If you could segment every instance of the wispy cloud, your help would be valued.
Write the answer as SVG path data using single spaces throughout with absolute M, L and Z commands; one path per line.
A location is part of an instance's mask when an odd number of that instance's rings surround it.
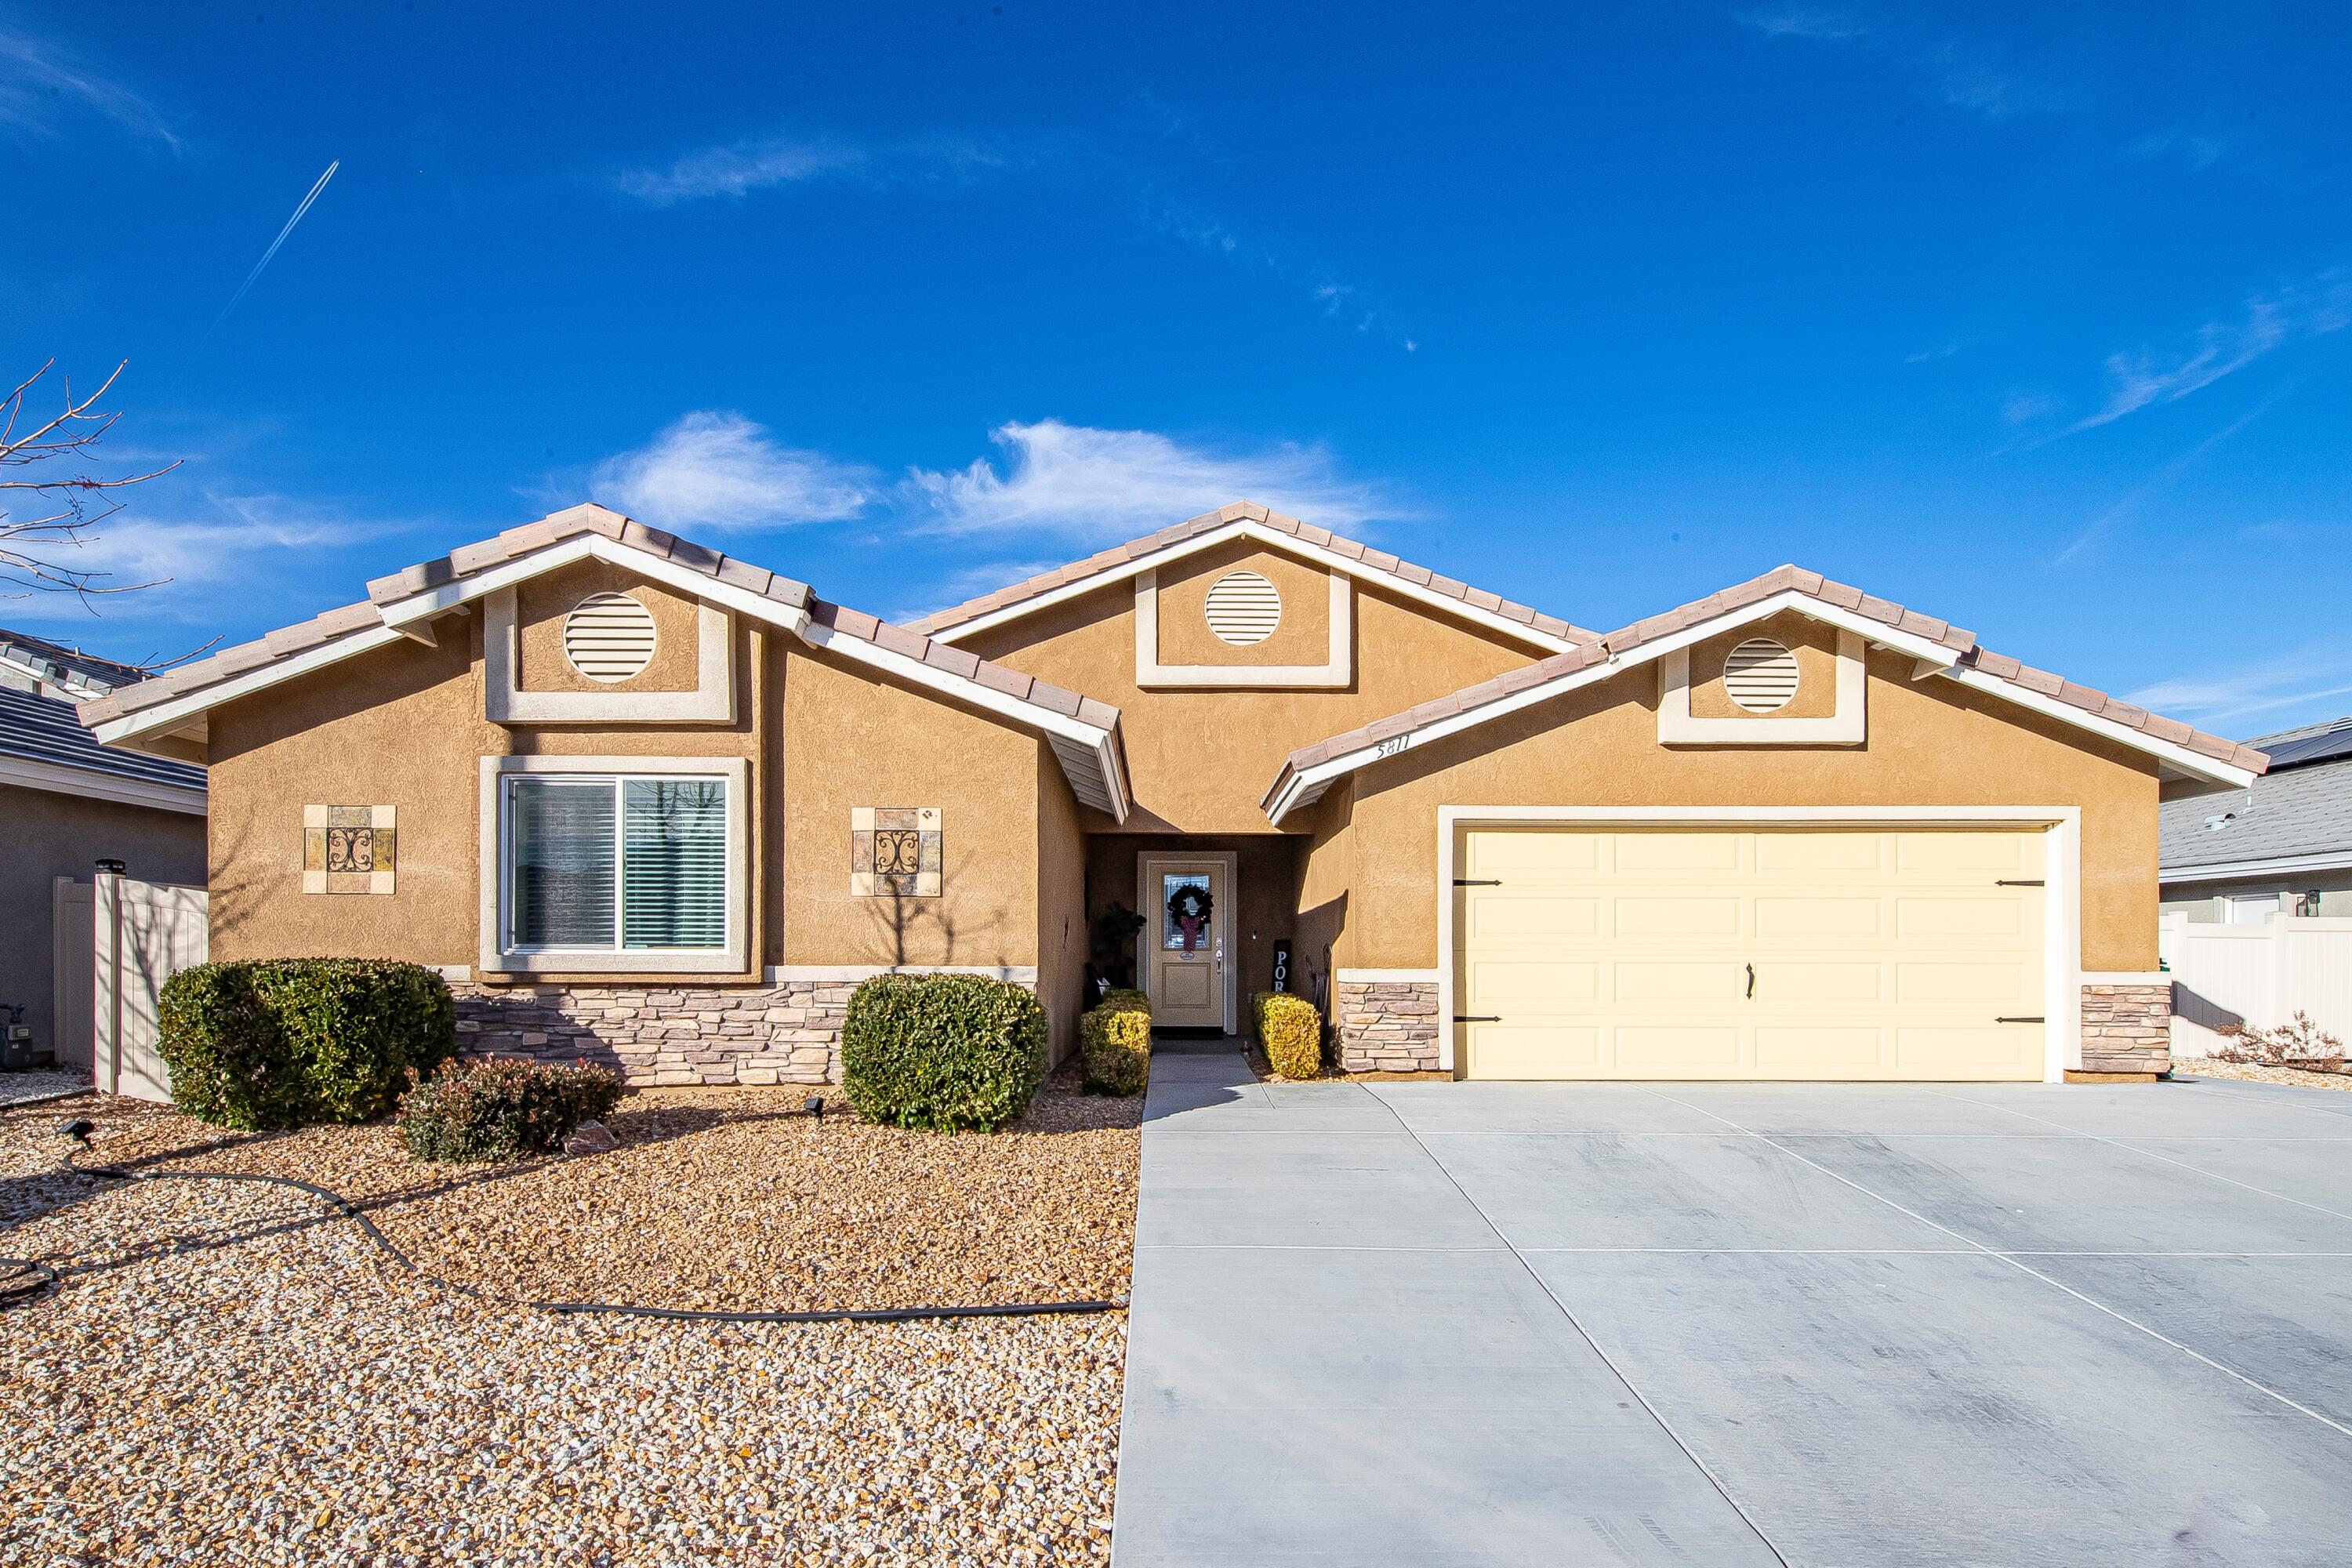
M 1183 444 L 1157 432 L 1079 427 L 1049 419 L 1032 424 L 1006 424 L 993 435 L 1009 458 L 1003 472 L 984 458 L 955 471 L 913 470 L 908 480 L 924 525 L 941 531 L 962 533 L 1021 531 L 1102 543 L 1147 532 L 1234 500 L 1253 499 L 1328 527 L 1347 528 L 1376 516 L 1400 516 L 1370 485 L 1343 478 L 1332 455 L 1321 447 L 1286 444 L 1253 452 L 1227 453 Z
M 2270 405 L 2267 401 L 2162 464 L 2144 480 L 2096 518 L 2055 559 L 2055 564 L 2065 565 L 2103 542 L 2149 499 L 2171 488 L 2200 459 L 2231 439 L 2267 411 Z
M 2000 59 L 1979 47 L 1952 38 L 1929 38 L 1909 25 L 1867 24 L 1849 12 L 1817 6 L 1780 6 L 1732 12 L 1735 20 L 1766 36 L 1857 47 L 1895 60 L 1922 78 L 1922 93 L 1933 100 L 1998 122 L 2027 114 L 2054 112 L 2068 107 L 2067 95 L 2032 73 Z
M 1334 278 L 1332 268 L 1309 262 L 1288 242 L 1247 231 L 1226 219 L 1146 184 L 1138 184 L 1133 195 L 1137 221 L 1145 228 L 1180 241 L 1200 253 L 1264 275 L 1301 292 L 1324 318 L 1343 323 L 1360 334 L 1382 338 L 1411 353 L 1421 346 L 1368 287 Z
M 2206 170 L 2220 161 L 2227 150 L 2227 140 L 2217 134 L 2176 128 L 2152 133 L 2137 138 L 2125 147 L 2125 155 L 2144 161 L 2177 157 L 2193 170 Z
M 2069 433 L 2108 424 L 2151 405 L 2177 401 L 2216 383 L 2288 342 L 2339 331 L 2352 322 L 2352 272 L 2337 269 L 2270 294 L 2249 296 L 2241 315 L 2204 322 L 2185 345 L 2117 352 L 2107 358 L 2108 398 L 2101 409 L 2070 427 Z
M 2010 392 L 2002 400 L 2001 414 L 2004 422 L 2013 426 L 2028 424 L 2042 418 L 2054 412 L 2062 405 L 2059 399 L 2048 393 L 2033 390 Z
M 6 614 L 20 621 L 58 625 L 99 619 L 204 626 L 222 618 L 224 593 L 243 595 L 309 587 L 320 550 L 359 542 L 393 531 L 387 525 L 357 521 L 276 496 L 198 495 L 172 513 L 147 515 L 125 511 L 108 519 L 80 542 L 51 552 L 74 570 L 98 574 L 93 586 L 120 589 L 154 584 L 135 593 L 99 595 L 87 605 L 69 595 L 36 595 L 9 600 Z
M 883 145 L 865 145 L 825 140 L 766 139 L 706 148 L 688 153 L 666 167 L 641 166 L 625 169 L 614 178 L 621 193 L 649 205 L 663 206 L 717 197 L 742 198 L 761 190 L 828 181 L 866 185 L 958 185 L 972 184 L 1023 162 L 1028 154 L 970 140 L 942 138 Z
M 815 452 L 787 447 L 772 439 L 765 428 L 739 413 L 712 410 L 688 413 L 645 447 L 604 460 L 593 470 L 589 488 L 593 498 L 645 522 L 666 528 L 771 528 L 847 519 L 865 510 L 876 498 L 870 470 Z
M 2161 680 L 2128 694 L 2126 700 L 2160 713 L 2207 725 L 2224 725 L 2262 713 L 2274 716 L 2263 722 L 2274 725 L 2282 719 L 2293 721 L 2303 716 L 2278 713 L 2279 710 L 2352 696 L 2352 666 L 2339 647 L 2314 647 L 2233 668 Z
M 1050 571 L 1064 563 L 1059 558 L 1046 559 L 995 561 L 968 563 L 919 587 L 920 599 L 880 612 L 889 618 L 904 624 Z
M 165 118 L 136 92 L 103 77 L 54 44 L 0 28 L 0 124 L 44 136 L 63 133 L 58 122 L 60 107 L 69 106 L 98 113 L 133 134 L 157 141 L 176 152 L 182 143 Z

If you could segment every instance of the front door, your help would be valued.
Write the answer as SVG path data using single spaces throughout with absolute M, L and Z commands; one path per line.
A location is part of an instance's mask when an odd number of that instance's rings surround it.
M 1146 855 L 1139 867 L 1146 925 L 1140 935 L 1144 947 L 1141 968 L 1156 1026 L 1233 1029 L 1233 861 L 1231 857 L 1164 857 Z

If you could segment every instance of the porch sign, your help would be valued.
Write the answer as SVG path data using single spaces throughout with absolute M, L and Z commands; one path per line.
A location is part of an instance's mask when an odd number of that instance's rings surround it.
M 1291 957 L 1291 943 L 1287 939 L 1276 941 L 1274 944 L 1274 960 L 1272 990 L 1277 994 L 1288 992 Z

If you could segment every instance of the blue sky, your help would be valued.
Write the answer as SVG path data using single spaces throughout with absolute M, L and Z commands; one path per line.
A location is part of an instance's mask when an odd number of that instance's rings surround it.
M 917 613 L 1245 495 L 1592 626 L 1612 627 L 1791 560 L 1974 628 L 1988 645 L 2233 735 L 2352 710 L 2352 16 L 2342 6 L 1636 5 L 1475 9 L 953 5 L 883 8 L 568 7 L 536 20 L 482 5 L 61 6 L 0 4 L 0 371 L 56 360 L 85 384 L 124 358 L 114 461 L 185 460 L 107 523 L 85 563 L 172 583 L 85 611 L 68 600 L 0 603 L 0 620 L 134 659 L 247 637 L 361 595 L 365 578 L 592 496 L 889 616 Z M 330 163 L 337 173 L 241 298 L 238 288 Z

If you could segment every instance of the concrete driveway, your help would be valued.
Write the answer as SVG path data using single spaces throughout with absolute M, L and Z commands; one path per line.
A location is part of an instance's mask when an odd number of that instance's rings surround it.
M 1235 1055 L 1156 1058 L 1148 1110 L 1115 1533 L 1117 1568 L 1246 1563 L 2074 1564 L 2345 1563 L 2352 1550 L 2352 1095 L 2211 1080 L 2142 1087 L 1736 1085 L 1255 1084 Z

